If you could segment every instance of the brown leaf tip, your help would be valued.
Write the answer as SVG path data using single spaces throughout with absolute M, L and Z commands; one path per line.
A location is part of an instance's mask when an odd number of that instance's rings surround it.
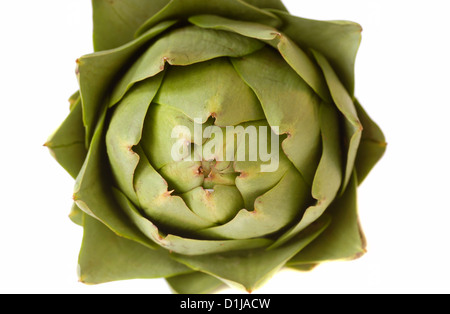
M 239 176 L 240 179 L 244 179 L 248 177 L 249 175 L 249 173 L 247 172 L 242 171 Z
M 175 190 L 169 190 L 171 191 L 167 191 L 164 193 L 163 194 L 164 197 L 170 197 Z

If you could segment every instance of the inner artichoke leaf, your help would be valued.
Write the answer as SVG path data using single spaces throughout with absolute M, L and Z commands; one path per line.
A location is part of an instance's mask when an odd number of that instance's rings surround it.
M 248 292 L 252 292 L 263 284 L 285 265 L 284 264 L 313 241 L 328 227 L 330 220 L 329 216 L 324 216 L 284 245 L 274 250 L 267 250 L 263 248 L 251 250 L 244 250 L 199 256 L 190 256 L 178 254 L 174 254 L 172 258 L 186 265 L 190 268 L 201 271 L 216 277 L 227 283 L 228 285 L 242 289 Z
M 210 0 L 206 1 L 202 0 L 192 0 L 188 1 L 180 0 L 172 0 L 168 5 L 157 14 L 152 17 L 143 24 L 137 32 L 138 37 L 159 22 L 170 19 L 186 19 L 192 15 L 203 14 L 215 14 L 226 17 L 237 19 L 259 22 L 266 25 L 277 26 L 280 22 L 276 15 L 266 10 L 262 10 L 243 1 L 239 0 Z
M 298 75 L 275 50 L 270 47 L 266 47 L 244 58 L 235 58 L 231 59 L 234 66 L 243 79 L 254 91 L 260 101 L 269 125 L 279 127 L 279 134 L 286 134 L 287 138 L 282 143 L 283 151 L 305 179 L 307 183 L 311 185 L 320 157 L 320 128 L 318 114 L 320 99 L 310 87 Z
M 272 189 L 257 198 L 254 205 L 254 210 L 250 211 L 242 208 L 232 220 L 225 224 L 218 226 L 209 228 L 199 231 L 199 234 L 208 237 L 218 237 L 228 239 L 247 239 L 259 237 L 268 236 L 288 226 L 300 218 L 303 211 L 311 201 L 310 189 L 298 171 L 292 166 Z
M 78 269 L 80 281 L 87 284 L 96 284 L 115 281 L 142 278 L 157 278 L 174 276 L 191 272 L 189 268 L 177 262 L 170 257 L 170 253 L 166 250 L 160 247 L 156 249 L 151 249 L 133 241 L 118 236 L 99 221 L 85 214 L 83 220 L 83 238 L 78 261 Z
M 330 64 L 324 56 L 318 52 L 314 51 L 313 52 L 316 58 L 323 71 L 333 99 L 336 106 L 345 118 L 344 123 L 344 132 L 347 140 L 343 143 L 346 145 L 346 165 L 345 169 L 344 180 L 341 191 L 345 189 L 352 175 L 355 164 L 356 157 L 362 136 L 363 127 L 360 121 L 352 98 L 339 79 Z
M 95 132 L 85 161 L 81 170 L 77 177 L 75 184 L 73 198 L 77 206 L 85 213 L 97 219 L 119 236 L 142 244 L 151 248 L 155 248 L 155 243 L 139 231 L 123 211 L 120 205 L 115 198 L 113 192 L 113 181 L 108 164 L 105 141 L 106 131 L 105 125 L 106 113 L 106 106 L 105 106 Z
M 181 195 L 189 208 L 198 215 L 207 220 L 210 221 L 216 225 L 225 223 L 232 219 L 244 206 L 244 202 L 240 193 L 236 186 L 226 185 L 214 185 L 213 192 L 202 187 L 198 187 Z
M 110 50 L 98 52 L 86 55 L 77 60 L 77 73 L 82 101 L 83 107 L 83 121 L 86 127 L 86 133 L 87 143 L 91 142 L 90 141 L 103 106 L 105 106 L 105 95 L 109 92 L 114 81 L 118 73 L 129 61 L 136 52 L 152 39 L 175 24 L 177 21 L 164 21 L 148 31 L 140 37 L 130 42 L 123 46 Z M 115 104 L 108 104 L 111 106 Z
M 254 210 L 255 204 L 255 200 L 278 184 L 287 171 L 292 170 L 292 164 L 281 149 L 281 139 L 271 128 L 265 120 L 242 124 L 242 130 L 237 134 L 234 168 L 239 175 L 235 181 L 236 186 L 239 190 L 244 200 L 245 208 L 250 211 Z
M 85 139 L 86 138 L 85 131 L 82 119 L 82 106 L 80 96 L 72 99 L 71 109 L 69 114 L 57 130 L 52 134 L 44 145 L 48 148 L 50 152 L 57 162 L 74 178 L 76 178 L 81 169 L 87 154 Z
M 244 56 L 261 48 L 264 44 L 257 40 L 224 31 L 203 29 L 195 26 L 185 26 L 187 27 L 178 28 L 164 34 L 158 39 L 134 62 L 120 79 L 111 96 L 112 105 L 122 98 L 125 93 L 134 83 L 155 75 L 164 70 L 166 64 L 184 66 L 206 61 L 216 58 L 225 56 L 236 57 Z
M 283 20 L 283 27 L 280 29 L 285 33 L 301 47 L 305 49 L 312 49 L 321 53 L 330 63 L 350 95 L 353 96 L 354 90 L 354 69 L 356 56 L 361 40 L 361 33 L 362 29 L 360 25 L 356 23 L 345 21 L 321 21 L 302 18 L 277 10 L 269 10 Z
M 246 121 L 251 121 L 265 118 L 260 104 L 256 96 L 253 92 L 242 80 L 233 67 L 228 58 L 219 58 L 183 67 L 177 66 L 171 67 L 166 71 L 166 75 L 163 83 L 155 100 L 158 104 L 171 106 L 179 109 L 192 119 L 201 119 L 202 124 L 211 116 L 215 118 L 215 124 L 219 126 L 230 126 L 237 125 Z
M 202 161 L 195 161 L 193 157 L 191 157 L 191 160 L 187 161 L 177 161 L 171 162 L 166 164 L 158 170 L 162 177 L 167 181 L 169 188 L 174 190 L 178 194 L 184 193 L 203 185 L 205 178 L 202 172 Z M 193 149 L 190 156 L 194 156 Z
M 164 166 L 174 162 L 189 161 L 201 161 L 201 159 L 196 157 L 200 152 L 201 147 L 206 140 L 203 136 L 205 129 L 212 124 L 213 120 L 209 120 L 205 124 L 197 123 L 177 108 L 170 106 L 163 106 L 152 102 L 145 119 L 142 137 L 140 144 L 151 164 L 158 170 Z M 200 175 L 194 173 L 193 175 Z
M 163 233 L 157 226 L 142 214 L 140 210 L 133 205 L 133 204 L 121 191 L 114 189 L 115 195 L 124 212 L 130 219 L 134 223 L 135 227 L 155 243 L 160 246 L 172 252 L 187 255 L 198 255 L 211 254 L 231 251 L 252 249 L 266 247 L 274 242 L 268 239 L 263 238 L 243 240 L 225 240 L 209 239 L 205 240 L 192 238 L 187 238 L 176 235 Z
M 365 253 L 366 242 L 359 223 L 357 207 L 357 184 L 356 175 L 353 175 L 344 194 L 338 198 L 330 207 L 327 212 L 332 218 L 330 226 L 312 243 L 288 262 L 288 266 L 309 263 L 318 263 L 337 260 L 346 260 L 358 258 Z
M 312 195 L 318 202 L 306 209 L 301 220 L 284 234 L 273 244 L 272 248 L 277 247 L 285 243 L 320 217 L 326 210 L 336 197 L 342 183 L 343 177 L 343 162 L 340 137 L 339 128 L 339 114 L 336 108 L 329 104 L 322 102 L 319 113 L 321 129 L 321 134 L 323 146 L 322 150 L 323 152 L 314 180 L 312 188 Z
M 131 149 L 140 142 L 144 121 L 151 102 L 158 90 L 162 80 L 163 74 L 161 74 L 141 82 L 137 84 L 130 90 L 116 107 L 111 119 L 106 136 L 106 144 L 108 156 L 115 181 L 118 186 L 135 204 L 139 204 L 134 188 L 134 173 L 139 161 L 139 156 Z
M 187 206 L 181 197 L 177 196 L 172 196 L 173 191 L 169 191 L 167 182 L 164 179 L 152 166 L 146 156 L 139 144 L 135 149 L 140 157 L 139 163 L 135 171 L 134 182 L 135 190 L 138 197 L 141 209 L 150 220 L 163 230 L 173 233 L 185 235 L 190 234 L 198 230 L 212 226 L 212 223 L 192 212 Z
M 248 37 L 258 39 L 267 43 L 279 50 L 281 54 L 286 61 L 309 86 L 324 100 L 328 101 L 331 99 L 323 75 L 320 70 L 307 54 L 285 35 L 278 30 L 272 27 L 252 22 L 233 20 L 214 15 L 198 15 L 189 18 L 189 22 L 200 27 L 208 29 L 218 29 L 233 32 Z

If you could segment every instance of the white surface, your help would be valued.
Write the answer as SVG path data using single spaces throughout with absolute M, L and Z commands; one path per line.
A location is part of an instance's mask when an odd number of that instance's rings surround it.
M 369 244 L 367 254 L 358 261 L 325 264 L 310 273 L 282 272 L 256 293 L 450 293 L 450 263 L 450 206 L 447 199 L 450 190 L 449 91 L 450 52 L 448 37 L 450 26 L 446 1 L 416 1 L 284 0 L 292 14 L 313 19 L 345 19 L 359 22 L 364 28 L 362 45 L 357 59 L 356 76 L 356 94 L 372 118 L 381 125 L 389 143 L 387 153 L 360 189 L 359 204 L 361 219 Z M 0 293 L 170 293 L 164 280 L 138 280 L 90 286 L 77 283 L 76 266 L 82 231 L 67 218 L 71 204 L 73 181 L 53 159 L 42 145 L 68 113 L 67 97 L 78 88 L 74 73 L 76 58 L 92 51 L 90 0 L 57 0 L 29 1 L 4 1 L 0 3 L 0 30 L 2 44 L 0 50 L 0 139 Z

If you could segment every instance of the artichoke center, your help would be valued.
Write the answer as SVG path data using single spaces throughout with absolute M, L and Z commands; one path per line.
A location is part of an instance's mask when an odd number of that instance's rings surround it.
M 210 161 L 203 160 L 198 170 L 199 174 L 203 174 L 204 178 L 203 183 L 203 187 L 207 189 L 213 189 L 215 185 L 227 185 L 231 186 L 235 185 L 235 180 L 239 173 L 235 172 L 232 162 L 228 161 L 218 161 L 214 160 Z

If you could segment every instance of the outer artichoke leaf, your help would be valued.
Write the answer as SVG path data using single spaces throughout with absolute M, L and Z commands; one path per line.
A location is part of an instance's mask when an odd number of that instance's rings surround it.
M 320 99 L 314 92 L 278 54 L 270 48 L 264 48 L 244 58 L 232 59 L 233 65 L 244 80 L 254 91 L 261 103 L 269 125 L 279 127 L 279 133 L 289 135 L 282 143 L 283 151 L 303 176 L 308 184 L 312 183 L 316 167 L 320 158 L 320 130 L 318 114 Z
M 278 33 L 277 29 L 270 26 L 248 21 L 239 20 L 235 20 L 216 15 L 196 15 L 189 18 L 188 21 L 193 24 L 203 28 L 212 29 L 224 30 L 234 32 L 239 34 L 243 36 L 254 38 L 262 40 L 272 40 L 276 37 Z
M 73 109 L 78 103 L 81 98 L 80 92 L 79 90 L 77 91 L 69 97 L 69 108 L 71 112 Z
M 209 294 L 214 293 L 227 286 L 222 282 L 222 281 L 210 275 L 206 274 L 202 272 L 191 272 L 193 273 L 184 274 L 171 277 L 166 279 L 172 291 L 177 294 Z
M 285 11 L 287 12 L 287 10 L 281 0 L 243 0 L 246 2 L 256 7 L 263 9 L 275 9 Z
M 296 169 L 292 166 L 285 174 L 277 185 L 267 192 L 256 199 L 253 212 L 243 208 L 230 222 L 216 227 L 212 227 L 201 231 L 201 235 L 219 237 L 229 239 L 246 239 L 259 237 L 269 235 L 278 231 L 287 226 L 300 217 L 304 208 L 306 208 L 310 201 L 310 189 Z
M 264 248 L 272 244 L 274 241 L 264 238 L 229 240 L 224 240 L 216 239 L 208 240 L 185 238 L 174 235 L 167 235 L 162 243 L 164 247 L 173 252 L 187 256 L 194 256 L 218 253 L 245 250 L 250 250 L 258 248 Z
M 84 232 L 82 245 L 79 256 L 79 278 L 81 282 L 88 284 L 97 284 L 120 280 L 168 277 L 190 272 L 189 268 L 177 262 L 170 257 L 170 253 L 166 250 L 162 248 L 152 250 L 133 241 L 128 240 L 118 236 L 99 221 L 85 214 L 83 221 Z
M 246 55 L 255 51 L 263 47 L 263 43 L 256 40 L 239 35 L 224 31 L 203 29 L 195 26 L 186 26 L 188 27 L 179 28 L 167 33 L 154 42 L 131 66 L 120 80 L 112 95 L 112 104 L 116 103 L 134 83 L 155 75 L 164 70 L 166 64 L 183 66 L 206 61 L 223 56 L 238 57 Z
M 188 67 L 170 67 L 167 71 L 163 84 L 155 100 L 159 104 L 171 106 L 177 108 L 192 119 L 200 118 L 204 124 L 211 115 L 215 118 L 215 124 L 219 126 L 230 126 L 237 125 L 246 121 L 260 120 L 265 118 L 259 102 L 252 90 L 245 84 L 236 72 L 234 68 L 226 58 L 220 58 L 191 65 Z
M 288 266 L 309 263 L 318 263 L 326 261 L 355 259 L 365 253 L 365 247 L 366 243 L 359 224 L 357 212 L 357 187 L 356 176 L 352 176 L 352 179 L 349 184 L 345 193 L 334 202 L 326 212 L 332 216 L 332 221 L 329 227 L 313 242 L 307 247 L 288 262 Z
M 387 143 L 384 134 L 378 126 L 369 116 L 356 99 L 355 103 L 358 115 L 364 128 L 362 134 L 361 142 L 358 151 L 355 162 L 356 173 L 357 173 L 358 184 L 361 184 L 371 170 L 384 154 L 386 150 Z
M 113 180 L 110 176 L 106 154 L 104 125 L 106 114 L 106 106 L 95 132 L 84 164 L 76 180 L 73 198 L 77 206 L 86 213 L 96 218 L 103 223 L 120 236 L 141 243 L 150 247 L 155 247 L 155 244 L 139 231 L 126 216 L 114 197 L 112 189 L 112 184 Z
M 44 145 L 49 148 L 50 152 L 62 167 L 75 179 L 80 171 L 86 157 L 87 153 L 85 142 L 85 131 L 82 119 L 82 107 L 80 97 L 76 98 L 71 98 L 73 102 L 72 108 L 69 114 L 63 123 Z
M 277 47 L 283 57 L 286 61 L 309 85 L 324 101 L 329 102 L 331 101 L 331 97 L 326 85 L 325 80 L 322 74 L 304 51 L 290 39 L 286 35 L 280 34 L 277 39 L 278 41 Z
M 259 22 L 265 25 L 277 26 L 280 22 L 276 15 L 265 10 L 260 9 L 245 2 L 240 0 L 210 0 L 206 1 L 202 0 L 192 0 L 188 1 L 180 0 L 172 0 L 166 7 L 157 14 L 145 22 L 138 31 L 137 35 L 143 34 L 146 31 L 151 27 L 162 21 L 169 19 L 186 19 L 192 15 L 207 14 L 214 14 L 230 18 Z
M 95 51 L 108 50 L 121 46 L 134 39 L 134 35 L 138 28 L 148 19 L 159 11 L 171 1 L 169 0 L 113 0 L 92 0 L 93 12 L 93 31 L 94 47 Z
M 287 37 L 276 29 L 272 27 L 252 22 L 233 20 L 218 16 L 212 15 L 200 15 L 189 18 L 189 21 L 193 24 L 203 28 L 224 30 L 233 32 L 244 36 L 261 40 L 269 43 L 278 49 L 286 61 L 309 86 L 323 99 L 327 101 L 331 99 L 322 74 L 314 62 L 307 56 L 305 52 Z
M 311 271 L 319 265 L 320 264 L 299 264 L 297 265 L 289 265 L 288 269 L 292 269 L 303 272 L 307 272 Z
M 379 141 L 374 141 L 367 139 L 363 139 L 360 144 L 356 158 L 355 164 L 355 168 L 357 173 L 358 180 L 358 184 L 362 184 L 362 183 L 373 168 L 383 156 L 386 150 L 386 143 Z
M 136 152 L 140 155 L 140 160 L 135 172 L 134 183 L 136 193 L 142 210 L 149 219 L 164 230 L 181 234 L 191 234 L 197 230 L 210 227 L 214 224 L 206 220 L 191 211 L 180 196 L 173 196 L 170 194 L 174 191 L 169 191 L 167 182 L 164 179 L 152 166 L 140 146 L 136 146 Z
M 138 144 L 141 138 L 144 121 L 151 102 L 158 90 L 162 80 L 163 75 L 159 75 L 142 82 L 134 86 L 118 105 L 112 116 L 106 136 L 107 151 L 109 159 L 115 178 L 116 183 L 135 204 L 139 204 L 134 188 L 134 173 L 139 161 L 139 157 L 131 148 Z
M 162 234 L 154 224 L 142 215 L 139 211 L 123 193 L 116 189 L 114 189 L 115 195 L 124 211 L 138 229 L 150 239 L 161 246 L 170 251 L 186 255 L 200 255 L 217 253 L 266 247 L 274 242 L 267 239 L 233 240 L 206 240 L 183 238 L 179 236 Z
M 278 247 L 290 239 L 317 219 L 322 215 L 335 198 L 341 186 L 343 177 L 342 162 L 342 152 L 340 147 L 339 128 L 338 113 L 336 109 L 327 103 L 322 103 L 320 107 L 320 120 L 323 149 L 322 157 L 316 173 L 312 188 L 312 195 L 318 202 L 307 209 L 299 223 L 289 230 L 276 241 L 272 247 Z
M 142 215 L 142 214 L 132 202 L 124 193 L 124 192 L 116 188 L 113 188 L 113 192 L 115 197 L 117 201 L 124 213 L 131 221 L 135 227 L 139 230 L 149 239 L 156 243 L 160 242 L 163 236 L 155 225 Z
M 359 24 L 350 22 L 334 21 L 320 21 L 307 19 L 293 16 L 285 12 L 274 10 L 269 10 L 278 16 L 283 22 L 283 27 L 280 29 L 304 49 L 310 48 L 318 51 L 327 58 L 346 88 L 349 94 L 353 97 L 354 89 L 354 69 L 356 56 L 361 40 L 361 33 L 362 29 Z
M 255 290 L 267 281 L 293 257 L 310 243 L 325 230 L 329 223 L 328 217 L 324 216 L 283 246 L 273 250 L 260 249 L 250 250 L 246 250 L 199 256 L 190 256 L 174 254 L 173 258 L 193 269 L 207 273 L 222 280 L 231 286 L 240 288 L 250 292 Z
M 363 127 L 360 121 L 352 98 L 344 87 L 331 66 L 324 56 L 314 50 L 314 54 L 319 64 L 323 71 L 333 99 L 336 106 L 345 118 L 345 131 L 347 151 L 345 173 L 344 178 L 344 182 L 342 186 L 342 191 L 345 189 L 353 173 L 356 156 L 360 144 Z
M 78 66 L 77 71 L 83 107 L 83 121 L 86 127 L 86 133 L 89 143 L 93 134 L 98 117 L 105 103 L 105 98 L 113 83 L 117 79 L 116 77 L 120 70 L 125 66 L 141 47 L 153 38 L 170 27 L 174 25 L 177 21 L 165 21 L 151 29 L 146 33 L 132 42 L 118 48 L 86 55 L 77 60 Z
M 82 210 L 77 206 L 75 202 L 74 202 L 71 209 L 69 216 L 72 222 L 80 226 L 84 225 L 83 224 L 83 216 L 84 214 Z

